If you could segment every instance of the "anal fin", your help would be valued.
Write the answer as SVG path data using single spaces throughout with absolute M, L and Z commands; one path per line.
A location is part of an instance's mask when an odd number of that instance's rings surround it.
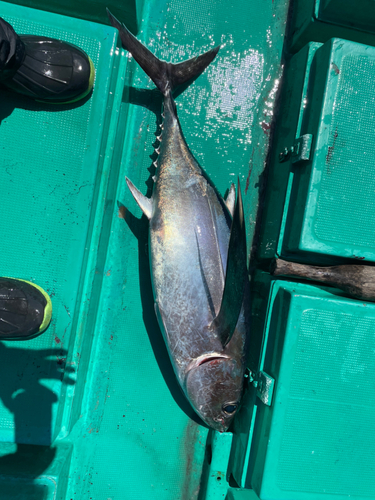
M 152 199 L 145 196 L 138 190 L 130 180 L 126 177 L 126 182 L 135 200 L 141 209 L 148 219 L 151 219 L 152 213 Z

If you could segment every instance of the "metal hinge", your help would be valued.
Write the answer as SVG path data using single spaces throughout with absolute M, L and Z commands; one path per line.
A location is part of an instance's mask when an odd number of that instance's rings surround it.
M 275 384 L 275 380 L 270 376 L 264 372 L 260 371 L 257 376 L 257 382 L 256 386 L 257 390 L 257 395 L 259 398 L 265 405 L 270 406 L 272 402 L 272 398 Z
M 302 161 L 306 161 L 310 159 L 311 149 L 313 134 L 305 134 L 299 137 L 291 148 L 285 148 L 279 155 L 279 161 L 284 162 L 290 159 L 293 164 Z

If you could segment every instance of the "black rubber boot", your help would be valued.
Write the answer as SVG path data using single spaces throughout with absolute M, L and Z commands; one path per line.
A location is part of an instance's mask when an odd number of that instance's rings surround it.
M 50 298 L 42 288 L 30 282 L 17 279 L 0 277 L 0 340 L 28 340 L 36 337 L 45 331 L 49 325 L 52 314 L 52 304 Z
M 9 24 L 0 17 L 0 84 L 14 91 L 39 101 L 64 104 L 77 101 L 85 97 L 92 89 L 95 76 L 95 71 L 92 61 L 83 50 L 69 43 L 51 38 L 31 35 L 17 35 Z

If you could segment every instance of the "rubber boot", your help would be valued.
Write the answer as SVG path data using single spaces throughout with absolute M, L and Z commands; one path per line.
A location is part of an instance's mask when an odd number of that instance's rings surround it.
M 52 313 L 52 304 L 50 298 L 42 288 L 35 284 L 28 281 L 17 279 L 0 277 L 0 340 L 28 340 L 36 337 L 44 332 L 50 324 Z
M 72 44 L 52 38 L 30 35 L 17 35 L 10 24 L 0 18 L 0 83 L 13 91 L 27 96 L 38 101 L 64 104 L 78 101 L 88 95 L 93 87 L 95 72 L 94 66 L 90 58 L 84 51 Z

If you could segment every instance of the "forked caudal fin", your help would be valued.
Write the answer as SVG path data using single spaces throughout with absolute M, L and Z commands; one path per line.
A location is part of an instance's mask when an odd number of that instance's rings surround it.
M 154 55 L 140 42 L 132 35 L 126 27 L 115 18 L 107 7 L 107 14 L 112 25 L 119 30 L 121 40 L 124 48 L 129 51 L 137 62 L 145 72 L 153 81 L 160 91 L 165 95 L 179 86 L 198 76 L 212 61 L 215 57 L 220 47 L 219 46 L 199 56 L 177 64 L 168 63 L 159 59 Z
M 246 280 L 248 280 L 247 269 L 246 235 L 242 199 L 241 193 L 239 179 L 238 182 L 238 193 L 236 205 L 234 211 L 229 243 L 225 281 L 222 300 L 219 313 L 210 325 L 210 329 L 218 335 L 223 346 L 229 342 L 235 330 L 243 303 Z

